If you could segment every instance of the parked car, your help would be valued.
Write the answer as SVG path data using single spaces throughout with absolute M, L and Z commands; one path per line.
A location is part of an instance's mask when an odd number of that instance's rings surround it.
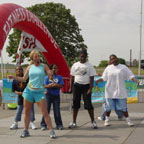
M 144 70 L 144 60 L 141 60 L 141 68 L 143 68 Z

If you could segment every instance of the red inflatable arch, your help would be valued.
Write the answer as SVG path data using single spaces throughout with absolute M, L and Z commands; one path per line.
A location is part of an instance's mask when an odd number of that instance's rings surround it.
M 46 27 L 34 14 L 27 10 L 27 9 L 15 4 L 11 3 L 6 3 L 8 4 L 1 4 L 0 7 L 0 51 L 1 51 L 4 45 L 6 39 L 9 33 L 12 28 L 16 28 L 22 31 L 24 31 L 32 35 L 41 42 L 41 43 L 48 52 L 42 52 L 49 65 L 50 64 L 55 63 L 58 65 L 59 69 L 59 74 L 65 77 L 69 78 L 70 76 L 69 68 L 66 62 L 64 57 L 61 52 L 56 42 Z

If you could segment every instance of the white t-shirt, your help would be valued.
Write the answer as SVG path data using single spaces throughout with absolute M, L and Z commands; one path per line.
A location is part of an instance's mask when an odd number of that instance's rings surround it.
M 115 99 L 127 98 L 127 93 L 125 85 L 125 80 L 130 80 L 134 77 L 135 77 L 133 73 L 124 65 L 122 64 L 118 64 L 117 66 L 111 65 L 107 66 L 103 73 L 102 78 L 104 81 L 108 81 L 106 82 L 105 91 L 105 98 L 117 98 Z
M 96 75 L 96 71 L 92 65 L 88 62 L 83 63 L 77 62 L 75 63 L 74 63 L 71 69 L 71 73 L 70 74 L 75 77 L 74 82 L 81 84 L 89 84 L 90 82 L 90 78 L 91 76 L 95 76 Z

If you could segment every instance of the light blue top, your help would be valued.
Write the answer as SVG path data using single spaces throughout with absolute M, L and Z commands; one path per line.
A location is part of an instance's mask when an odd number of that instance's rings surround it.
M 44 70 L 44 65 L 42 64 L 38 65 L 40 66 L 31 65 L 29 71 L 29 87 L 32 88 L 45 88 L 43 87 L 44 79 L 46 74 Z

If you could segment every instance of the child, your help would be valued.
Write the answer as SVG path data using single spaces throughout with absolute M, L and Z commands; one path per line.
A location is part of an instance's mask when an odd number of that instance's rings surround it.
M 27 82 L 20 82 L 16 80 L 13 80 L 12 85 L 12 91 L 18 95 L 18 104 L 16 113 L 15 117 L 15 121 L 10 127 L 10 129 L 17 129 L 18 127 L 18 121 L 21 121 L 21 117 L 23 109 L 23 100 L 22 93 L 25 88 L 27 84 Z M 33 122 L 34 122 L 35 118 L 34 111 L 34 106 L 32 106 L 31 113 L 31 121 L 30 126 L 33 130 L 37 128 L 36 127 Z M 23 75 L 23 68 L 21 66 L 17 66 L 15 70 L 16 72 L 16 76 L 18 76 L 22 77 Z
M 52 103 L 53 105 L 54 115 L 56 126 L 57 129 L 61 130 L 63 129 L 63 125 L 60 112 L 60 88 L 62 88 L 64 84 L 62 77 L 63 76 L 57 75 L 58 69 L 57 65 L 55 64 L 51 64 L 49 68 L 51 69 L 53 73 L 53 77 L 50 77 L 50 79 L 47 75 L 45 78 L 44 84 L 46 89 L 46 95 L 47 105 L 47 109 L 48 113 L 50 113 L 51 105 Z M 47 128 L 44 120 L 44 117 L 42 117 L 41 124 L 41 129 L 44 130 Z

